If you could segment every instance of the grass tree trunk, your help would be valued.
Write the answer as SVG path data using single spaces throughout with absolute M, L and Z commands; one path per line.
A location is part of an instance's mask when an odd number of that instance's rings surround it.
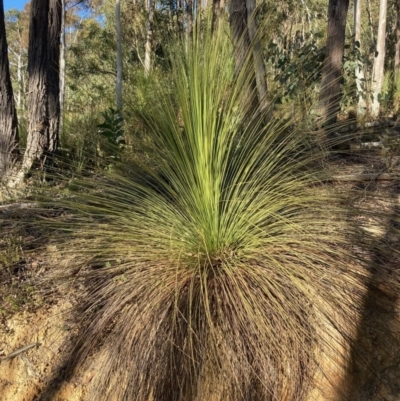
M 366 109 L 366 105 L 365 96 L 366 96 L 365 89 L 364 66 L 360 59 L 355 69 L 356 86 L 358 98 L 357 109 L 357 116 L 361 116 L 365 114 Z M 356 52 L 358 49 L 358 55 L 361 56 L 361 27 L 362 5 L 362 0 L 354 0 L 354 42 Z
M 153 0 L 149 0 L 149 6 L 147 26 L 146 40 L 145 49 L 145 55 L 144 64 L 145 76 L 148 77 L 150 73 L 151 69 L 151 63 L 152 47 L 153 35 L 154 13 L 154 2 Z
M 374 60 L 372 82 L 372 93 L 371 116 L 372 118 L 376 118 L 379 116 L 380 108 L 380 98 L 382 87 L 384 75 L 385 46 L 386 36 L 387 5 L 387 0 L 380 0 L 379 20 L 377 40 L 376 49 L 376 56 Z
M 322 125 L 325 127 L 335 124 L 340 105 L 340 82 L 342 75 L 342 70 L 344 50 L 346 22 L 349 4 L 349 0 L 329 0 L 328 9 L 328 22 L 326 48 L 326 52 L 322 72 L 321 87 L 319 99 L 318 110 L 321 117 Z
M 121 26 L 121 17 L 120 0 L 116 0 L 115 13 L 116 22 L 117 48 L 117 66 L 116 89 L 116 106 L 118 110 L 122 110 L 122 76 L 123 72 L 122 61 L 122 49 Z
M 0 0 L 0 86 L 0 179 L 7 178 L 6 175 L 13 170 L 9 169 L 13 163 L 18 152 L 18 123 L 14 100 L 9 68 L 8 50 L 4 20 L 4 15 L 3 0 Z

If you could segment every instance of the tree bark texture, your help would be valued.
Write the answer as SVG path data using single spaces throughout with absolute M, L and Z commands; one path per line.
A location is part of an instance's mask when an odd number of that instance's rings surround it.
M 193 25 L 193 9 L 194 3 L 193 5 L 193 0 L 185 0 L 186 8 L 185 20 L 186 25 L 185 29 L 186 37 L 187 42 L 188 42 L 192 33 Z
M 146 38 L 145 51 L 144 68 L 145 72 L 145 76 L 148 77 L 150 73 L 151 69 L 152 44 L 153 40 L 153 34 L 154 12 L 154 2 L 153 0 L 149 0 L 149 8 L 147 26 Z
M 120 0 L 116 0 L 115 13 L 116 23 L 117 45 L 117 66 L 116 89 L 116 106 L 118 110 L 122 110 L 122 77 L 123 73 L 122 58 L 122 48 L 121 25 L 121 17 Z
M 385 52 L 386 48 L 385 44 L 386 40 L 386 32 L 387 10 L 387 0 L 380 0 L 379 22 L 377 39 L 376 52 L 377 54 L 374 60 L 372 82 L 372 94 L 371 117 L 376 118 L 379 116 L 380 108 L 380 97 L 384 76 L 384 68 Z
M 242 102 L 245 114 L 257 110 L 259 107 L 259 103 L 257 97 L 257 84 L 255 74 L 248 74 L 244 75 L 246 72 L 251 70 L 251 64 L 253 64 L 253 57 L 251 43 L 247 23 L 247 16 L 248 12 L 246 2 L 246 0 L 230 0 L 229 7 L 230 27 L 232 38 L 234 52 L 235 66 L 235 76 L 243 82 L 243 98 Z
M 396 39 L 395 52 L 394 69 L 395 75 L 397 79 L 400 79 L 400 3 L 398 0 L 396 3 L 396 11 L 397 15 L 396 22 Z
M 29 122 L 27 144 L 18 180 L 22 179 L 24 173 L 30 170 L 34 162 L 38 161 L 42 167 L 47 157 L 52 155 L 56 151 L 58 144 L 59 114 L 60 110 L 59 101 L 59 69 L 61 18 L 61 0 L 32 0 L 31 4 L 29 36 L 28 64 L 29 86 L 28 106 Z M 19 184 L 17 182 L 11 185 Z
M 58 146 L 60 113 L 60 39 L 61 35 L 62 7 L 61 0 L 50 0 L 48 18 L 48 31 L 47 54 L 48 59 L 47 64 L 48 94 L 48 119 L 49 123 L 48 132 L 48 152 L 53 155 L 56 151 Z
M 225 4 L 224 0 L 212 0 L 212 26 L 214 30 L 219 22 L 219 21 L 222 17 L 224 13 Z
M 358 97 L 357 110 L 357 115 L 360 116 L 365 114 L 366 108 L 366 102 L 364 97 L 366 89 L 364 83 L 364 65 L 357 65 L 355 69 L 355 74 L 357 93 Z M 362 0 L 354 0 L 354 40 L 355 50 L 358 50 L 360 57 L 362 53 L 361 46 L 361 27 L 362 5 Z M 362 63 L 359 60 L 358 63 Z
M 0 86 L 0 179 L 4 178 L 9 171 L 18 154 L 18 123 L 9 69 L 8 50 L 4 19 L 4 15 L 3 0 L 0 0 Z
M 248 33 L 252 48 L 254 64 L 255 75 L 258 94 L 260 105 L 262 110 L 267 108 L 270 104 L 267 96 L 268 94 L 267 84 L 266 77 L 266 72 L 262 52 L 262 50 L 257 31 L 256 16 L 256 0 L 246 0 L 247 16 Z
M 64 122 L 64 113 L 65 91 L 65 72 L 66 62 L 65 58 L 66 54 L 66 43 L 65 20 L 66 13 L 65 6 L 65 0 L 61 0 L 61 27 L 60 62 L 60 80 L 59 84 L 60 92 L 59 98 L 60 106 L 60 130 L 62 133 Z
M 349 0 L 329 0 L 328 9 L 328 22 L 326 48 L 326 52 L 322 70 L 321 87 L 319 99 L 318 110 L 324 127 L 334 124 L 340 107 L 340 82 L 342 75 L 343 57 L 344 53 L 345 35 L 346 22 L 349 5 Z

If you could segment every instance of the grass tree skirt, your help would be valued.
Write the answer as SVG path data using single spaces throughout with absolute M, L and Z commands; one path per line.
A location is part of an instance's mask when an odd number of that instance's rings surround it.
M 80 309 L 85 329 L 71 355 L 70 366 L 79 366 L 96 350 L 100 349 L 102 363 L 91 383 L 90 399 L 108 401 L 226 401 L 297 401 L 309 399 L 319 386 L 333 385 L 344 391 L 344 384 L 329 374 L 346 370 L 357 327 L 370 273 L 371 256 L 364 244 L 369 244 L 368 233 L 355 223 L 357 216 L 349 202 L 328 185 L 322 185 L 323 179 L 318 162 L 322 154 L 300 123 L 271 117 L 269 110 L 260 111 L 241 107 L 243 86 L 249 79 L 250 64 L 235 77 L 231 45 L 222 28 L 205 31 L 196 26 L 190 44 L 171 51 L 172 82 L 157 82 L 149 89 L 145 107 L 134 111 L 146 137 L 145 156 L 132 163 L 123 163 L 113 172 L 73 181 L 74 194 L 52 201 L 43 199 L 44 204 L 68 210 L 64 218 L 44 221 L 62 231 L 56 248 L 64 255 L 78 255 L 69 268 L 53 269 L 54 276 L 66 279 L 67 285 L 84 285 L 85 297 Z

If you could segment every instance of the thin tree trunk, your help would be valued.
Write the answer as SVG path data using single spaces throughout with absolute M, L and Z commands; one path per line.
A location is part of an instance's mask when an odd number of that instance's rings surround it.
M 379 115 L 380 109 L 380 95 L 381 93 L 384 75 L 385 46 L 386 34 L 387 5 L 387 0 L 380 0 L 379 20 L 377 41 L 376 52 L 377 54 L 374 61 L 372 83 L 372 98 L 373 96 L 371 107 L 371 117 L 376 119 Z
M 318 108 L 322 121 L 322 125 L 326 127 L 335 123 L 340 106 L 340 82 L 342 75 L 342 70 L 344 50 L 346 21 L 349 4 L 349 0 L 329 0 L 328 11 L 328 25 L 327 32 L 326 53 L 323 65 L 322 72 L 321 87 Z
M 244 82 L 242 103 L 246 114 L 258 109 L 257 92 L 257 86 L 255 74 L 245 77 L 243 75 L 243 71 L 247 70 L 248 63 L 253 61 L 251 49 L 251 44 L 248 31 L 247 22 L 247 13 L 246 0 L 231 0 L 229 4 L 230 26 L 232 34 L 232 39 L 234 52 L 235 66 L 235 77 L 241 77 Z
M 17 82 L 18 86 L 16 99 L 17 107 L 19 110 L 21 108 L 22 82 L 22 57 L 20 53 L 17 57 Z
M 375 36 L 373 25 L 372 13 L 371 8 L 371 4 L 370 0 L 367 0 L 367 5 L 366 10 L 367 10 L 369 26 L 370 30 L 371 38 L 371 43 L 374 48 L 376 43 Z
M 185 30 L 187 41 L 188 43 L 191 33 L 192 35 L 193 23 L 193 0 L 186 0 L 186 22 L 185 20 L 186 25 Z
M 396 24 L 396 41 L 395 50 L 394 69 L 394 73 L 396 89 L 396 92 L 400 92 L 400 3 L 398 0 L 396 3 L 396 11 L 397 15 Z
M 116 22 L 117 46 L 117 66 L 116 89 L 116 106 L 118 110 L 122 111 L 122 75 L 123 71 L 122 62 L 122 50 L 121 27 L 121 17 L 120 4 L 120 0 L 116 0 L 115 14 Z
M 3 0 L 0 0 L 0 179 L 7 178 L 6 175 L 12 171 L 12 166 L 18 154 L 18 123 L 14 100 L 9 68 L 8 50 L 4 20 L 4 15 Z
M 212 3 L 212 25 L 213 29 L 215 29 L 217 25 L 221 18 L 222 18 L 225 6 L 224 1 L 225 0 L 213 0 Z
M 357 116 L 361 116 L 364 115 L 366 110 L 365 93 L 366 90 L 364 82 L 364 65 L 357 65 L 355 69 L 355 73 L 357 93 L 358 97 L 357 110 Z M 362 53 L 361 42 L 361 26 L 362 4 L 362 0 L 354 0 L 354 46 L 356 51 L 358 50 L 360 57 Z M 360 63 L 360 61 L 357 62 Z
M 150 73 L 151 69 L 151 62 L 152 48 L 153 34 L 154 12 L 154 2 L 153 0 L 149 0 L 149 9 L 147 25 L 147 29 L 145 49 L 145 55 L 144 64 L 145 76 L 148 77 Z
M 62 13 L 62 0 L 50 0 L 48 20 L 48 40 L 47 44 L 48 48 L 47 53 L 47 74 L 48 96 L 48 120 L 49 124 L 48 129 L 48 146 L 47 153 L 51 155 L 55 153 L 57 149 L 59 140 L 60 97 L 60 44 Z
M 59 81 L 60 95 L 59 97 L 60 101 L 60 132 L 64 131 L 63 130 L 64 124 L 64 113 L 65 91 L 65 74 L 66 58 L 65 60 L 66 54 L 66 45 L 65 22 L 65 12 L 66 14 L 65 5 L 65 0 L 62 0 L 61 3 L 61 34 L 60 57 L 60 83 Z
M 262 110 L 267 108 L 270 104 L 267 96 L 268 92 L 267 88 L 266 73 L 262 52 L 261 46 L 257 32 L 256 17 L 256 4 L 255 0 L 246 0 L 247 16 L 247 21 L 249 38 L 252 46 L 255 74 L 256 82 L 258 93 L 259 98 L 260 106 Z
M 306 11 L 307 19 L 308 24 L 309 28 L 310 37 L 313 38 L 312 26 L 312 22 L 311 15 L 309 8 L 307 5 L 305 0 L 301 0 L 301 4 L 302 3 L 305 10 Z M 305 39 L 305 35 L 303 30 L 303 39 Z M 358 0 L 354 0 L 356 1 Z

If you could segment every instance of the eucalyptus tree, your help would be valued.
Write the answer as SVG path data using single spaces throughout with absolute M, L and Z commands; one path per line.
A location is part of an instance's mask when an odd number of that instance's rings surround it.
M 63 128 L 64 114 L 65 90 L 65 81 L 66 59 L 66 27 L 65 23 L 66 11 L 66 7 L 65 0 L 61 0 L 61 32 L 60 55 L 60 69 L 59 74 L 60 82 L 59 87 L 60 95 L 59 93 L 60 113 L 60 131 L 62 132 Z
M 366 109 L 365 92 L 365 88 L 364 81 L 365 83 L 364 72 L 364 65 L 358 60 L 355 70 L 356 85 L 358 98 L 357 109 L 357 115 L 359 116 L 365 114 Z M 360 57 L 362 53 L 361 41 L 362 13 L 362 0 L 354 0 L 354 49 Z
M 229 5 L 229 10 L 231 34 L 235 56 L 235 73 L 238 77 L 246 68 L 246 63 L 253 63 L 253 71 L 246 81 L 243 91 L 243 103 L 244 107 L 250 110 L 254 110 L 258 108 L 264 108 L 268 105 L 267 94 L 267 89 L 265 73 L 265 68 L 261 50 L 255 16 L 255 3 L 251 0 L 230 0 Z M 258 99 L 254 94 L 258 92 Z
M 122 76 L 123 72 L 122 68 L 122 49 L 121 26 L 121 7 L 120 0 L 116 0 L 115 7 L 116 34 L 117 49 L 116 60 L 117 69 L 116 80 L 116 106 L 118 110 L 122 110 Z
M 3 0 L 0 0 L 0 87 L 0 179 L 10 171 L 9 167 L 13 162 L 18 149 L 18 123 L 9 68 L 8 50 L 4 20 L 4 15 Z
M 28 105 L 29 122 L 27 142 L 25 151 L 20 170 L 16 176 L 9 180 L 8 185 L 12 187 L 21 183 L 25 175 L 32 167 L 35 162 L 39 163 L 39 167 L 43 167 L 47 157 L 55 154 L 58 144 L 59 116 L 60 112 L 59 99 L 59 69 L 60 47 L 61 17 L 61 0 L 32 0 L 30 11 L 29 38 L 28 63 L 29 86 Z
M 326 52 L 322 70 L 321 87 L 319 98 L 318 110 L 321 117 L 322 125 L 327 126 L 335 123 L 337 113 L 340 107 L 340 82 L 342 75 L 343 58 L 344 54 L 346 21 L 349 5 L 349 0 L 329 0 L 328 9 L 328 21 L 326 45 Z
M 154 0 L 148 0 L 148 17 L 146 31 L 145 57 L 144 62 L 144 66 L 145 74 L 148 78 L 151 70 L 152 51 L 154 22 L 154 12 L 155 4 Z
M 400 2 L 396 1 L 395 3 L 396 7 L 396 38 L 395 53 L 394 68 L 396 83 L 397 83 L 400 78 Z
M 384 66 L 386 46 L 386 31 L 387 9 L 387 0 L 380 0 L 379 19 L 378 31 L 376 49 L 376 56 L 374 60 L 373 72 L 372 81 L 372 96 L 371 113 L 371 117 L 376 118 L 379 116 L 380 108 L 380 98 L 382 87 L 384 75 Z

